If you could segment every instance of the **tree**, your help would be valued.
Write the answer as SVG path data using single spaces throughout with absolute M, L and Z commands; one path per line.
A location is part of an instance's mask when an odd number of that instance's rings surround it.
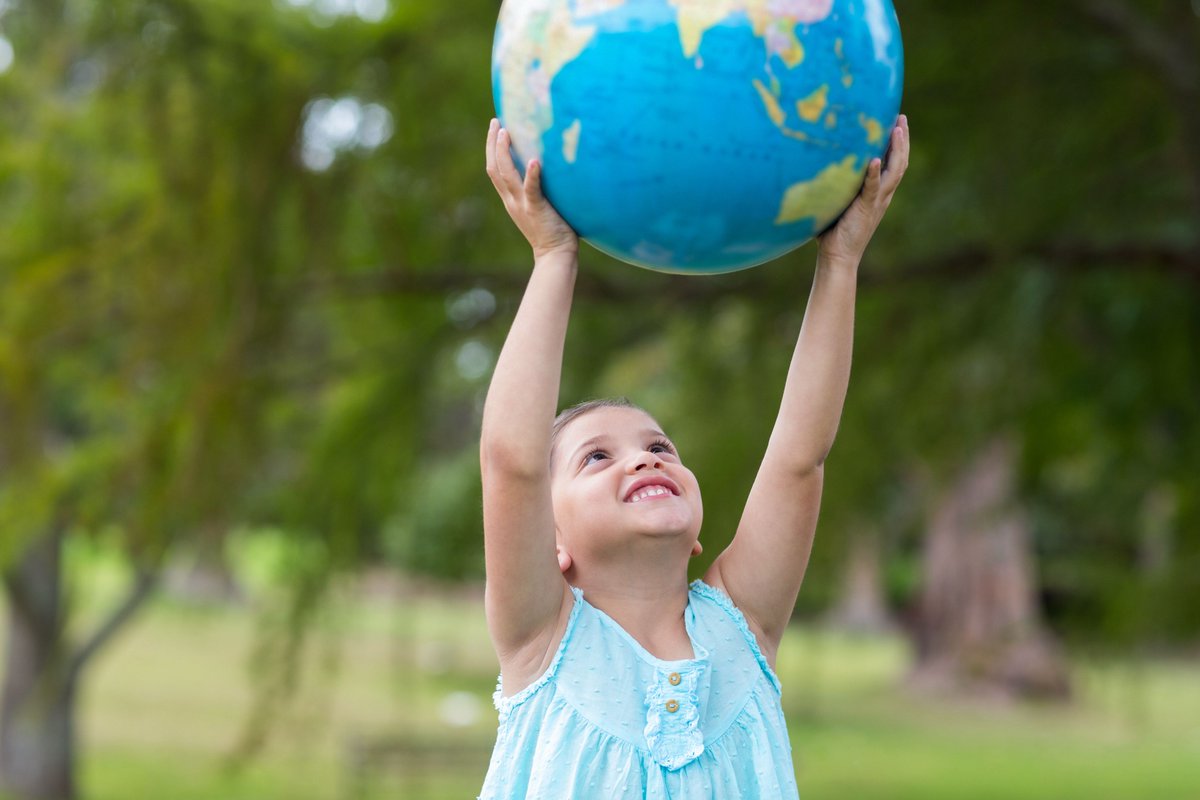
M 1065 698 L 1071 690 L 1065 661 L 1042 624 L 1029 542 L 1031 533 L 1027 516 L 1014 502 L 1015 455 L 1011 443 L 998 439 L 974 458 L 932 510 L 924 545 L 924 577 L 916 639 L 918 647 L 915 679 L 926 686 L 939 689 L 999 690 L 1009 697 Z
M 321 270 L 310 260 L 324 256 L 339 262 L 356 237 L 343 226 L 306 226 L 306 220 L 346 214 L 350 204 L 323 191 L 299 153 L 310 101 L 359 80 L 343 68 L 362 52 L 388 44 L 385 37 L 352 20 L 325 31 L 297 14 L 232 3 L 120 2 L 103 5 L 64 2 L 16 5 L 4 19 L 19 56 L 12 78 L 0 85 L 10 122 L 2 133 L 8 180 L 0 197 L 3 225 L 0 339 L 0 402 L 4 434 L 0 465 L 0 540 L 9 625 L 0 720 L 0 786 L 25 799 L 74 797 L 74 708 L 86 666 L 146 599 L 172 545 L 224 532 L 251 517 L 265 485 L 255 478 L 282 454 L 275 417 L 288 408 L 307 412 L 304 397 L 274 365 L 303 320 L 293 299 L 301 277 Z M 69 637 L 61 552 L 66 537 L 101 537 L 117 542 L 131 564 L 130 590 L 92 632 L 76 642 Z M 317 57 L 297 62 L 296 49 L 312 49 Z

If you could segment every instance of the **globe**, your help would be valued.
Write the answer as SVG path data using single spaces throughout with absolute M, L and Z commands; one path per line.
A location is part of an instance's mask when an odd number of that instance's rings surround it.
M 612 256 L 643 267 L 673 273 L 720 273 L 751 267 L 791 251 L 832 225 L 857 194 L 870 161 L 884 152 L 900 106 L 904 59 L 898 23 L 891 0 L 505 0 L 500 11 L 493 47 L 492 82 L 497 115 L 509 132 L 518 169 L 539 158 L 545 195 L 585 241 Z

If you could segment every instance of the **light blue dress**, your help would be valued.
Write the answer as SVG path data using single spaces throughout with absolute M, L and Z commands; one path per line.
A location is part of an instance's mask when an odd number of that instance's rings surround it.
M 499 715 L 498 738 L 479 800 L 607 800 L 633 798 L 656 800 L 775 800 L 798 797 L 790 744 L 780 702 L 780 685 L 740 612 L 724 593 L 698 580 L 691 584 L 685 622 L 695 658 L 664 662 L 648 652 L 609 616 L 585 601 L 582 590 L 573 587 L 575 602 L 561 643 L 546 673 L 512 697 L 503 697 L 499 686 L 494 698 Z

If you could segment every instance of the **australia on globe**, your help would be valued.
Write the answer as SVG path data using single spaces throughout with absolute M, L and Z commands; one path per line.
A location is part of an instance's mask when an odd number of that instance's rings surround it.
M 492 82 L 497 114 L 510 135 L 519 168 L 540 159 L 545 194 L 583 239 L 612 256 L 648 268 L 675 273 L 720 273 L 758 265 L 800 246 L 834 222 L 859 191 L 869 161 L 883 154 L 899 110 L 903 76 L 902 42 L 892 0 L 505 0 L 500 11 L 493 48 Z

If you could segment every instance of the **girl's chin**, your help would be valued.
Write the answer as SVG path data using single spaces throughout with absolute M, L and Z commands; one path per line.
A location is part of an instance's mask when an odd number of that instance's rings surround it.
M 593 542 L 605 540 L 612 544 L 624 545 L 635 542 L 647 540 L 657 540 L 668 541 L 683 537 L 688 537 L 689 541 L 695 541 L 696 533 L 689 521 L 678 521 L 674 524 L 657 524 L 639 525 L 626 529 L 624 533 L 619 533 L 610 528 L 604 531 L 595 531 L 583 534 L 582 538 Z
M 638 509 L 638 513 L 630 523 L 633 530 L 644 533 L 667 535 L 677 535 L 686 533 L 695 527 L 695 516 L 687 510 L 665 507 Z
M 689 520 L 678 520 L 674 524 L 650 525 L 638 528 L 634 532 L 639 535 L 646 537 L 668 539 L 683 536 L 696 537 Z

